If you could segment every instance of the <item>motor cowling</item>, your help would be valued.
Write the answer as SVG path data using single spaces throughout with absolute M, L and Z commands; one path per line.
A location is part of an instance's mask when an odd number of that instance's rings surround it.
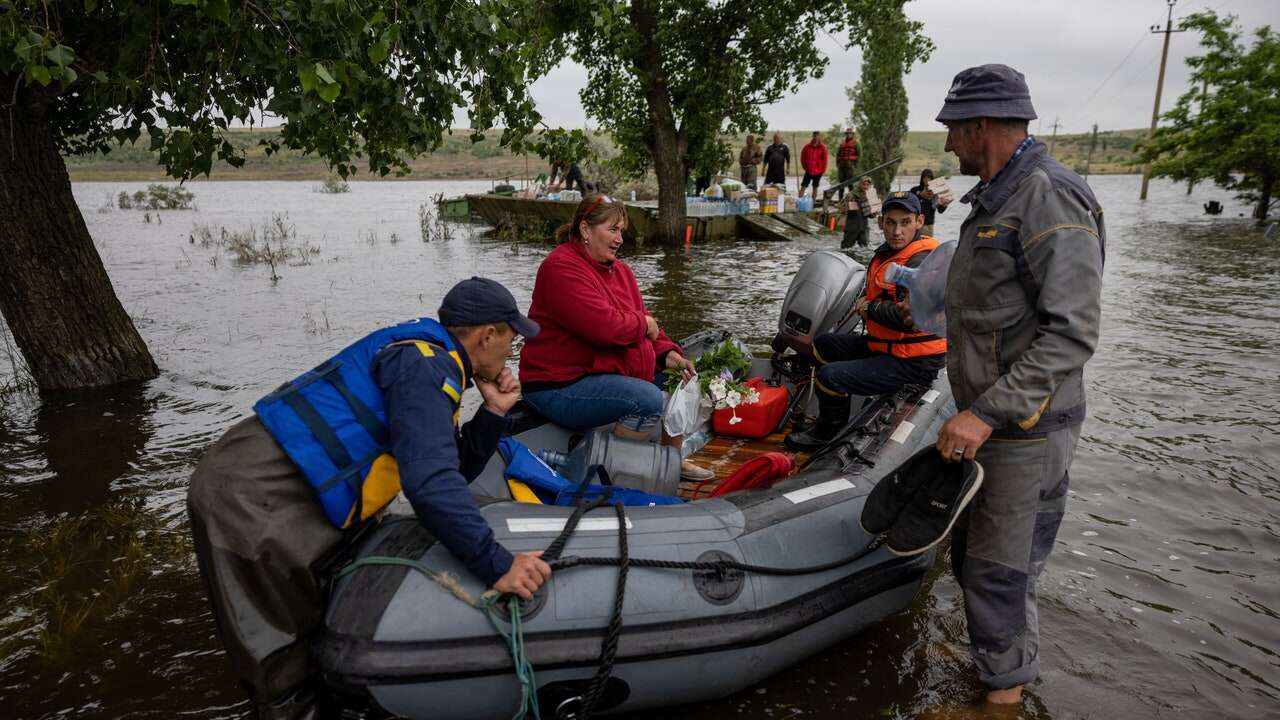
M 817 251 L 807 257 L 791 281 L 782 306 L 779 318 L 779 330 L 772 343 L 773 350 L 780 353 L 788 349 L 811 357 L 814 339 L 821 334 L 851 328 L 858 317 L 851 312 L 865 282 L 866 268 L 846 254 L 832 251 Z

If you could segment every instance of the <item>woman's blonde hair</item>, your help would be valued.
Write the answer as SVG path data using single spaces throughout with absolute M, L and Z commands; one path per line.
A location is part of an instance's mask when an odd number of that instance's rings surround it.
M 597 226 L 613 220 L 619 220 L 624 229 L 627 224 L 626 208 L 623 203 L 603 194 L 591 194 L 584 197 L 576 208 L 573 218 L 570 222 L 560 226 L 555 233 L 556 240 L 561 243 L 573 240 L 579 241 L 583 239 L 580 232 L 580 225 L 584 220 L 590 226 Z

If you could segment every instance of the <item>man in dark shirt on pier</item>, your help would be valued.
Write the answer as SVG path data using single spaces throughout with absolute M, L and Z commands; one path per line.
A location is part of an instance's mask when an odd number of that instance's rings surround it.
M 790 167 L 790 154 L 789 147 L 782 140 L 780 134 L 774 133 L 773 142 L 764 152 L 764 162 L 766 170 L 765 177 L 765 184 L 786 185 L 786 175 Z

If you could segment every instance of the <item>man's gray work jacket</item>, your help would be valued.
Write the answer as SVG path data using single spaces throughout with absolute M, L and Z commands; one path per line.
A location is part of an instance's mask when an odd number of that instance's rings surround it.
M 973 207 L 963 224 L 957 249 L 948 273 L 946 299 L 949 378 L 958 410 L 969 410 L 994 428 L 994 437 L 1036 435 L 1080 423 L 1085 415 L 1083 367 L 1096 348 L 1101 323 L 1101 290 L 1105 236 L 1102 211 L 1089 187 L 1080 177 L 1049 157 L 1044 143 L 1036 141 L 1006 165 L 984 190 L 981 185 L 963 199 Z

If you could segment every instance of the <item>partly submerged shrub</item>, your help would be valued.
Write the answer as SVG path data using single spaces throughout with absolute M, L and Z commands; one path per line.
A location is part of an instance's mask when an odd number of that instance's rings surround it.
M 121 209 L 164 210 L 187 210 L 193 208 L 194 194 L 180 185 L 149 184 L 146 191 L 138 191 L 132 194 L 121 191 L 117 197 L 117 206 Z
M 329 176 L 319 185 L 314 188 L 316 192 L 331 194 L 340 194 L 350 192 L 350 186 L 346 181 L 339 177 L 335 176 Z

